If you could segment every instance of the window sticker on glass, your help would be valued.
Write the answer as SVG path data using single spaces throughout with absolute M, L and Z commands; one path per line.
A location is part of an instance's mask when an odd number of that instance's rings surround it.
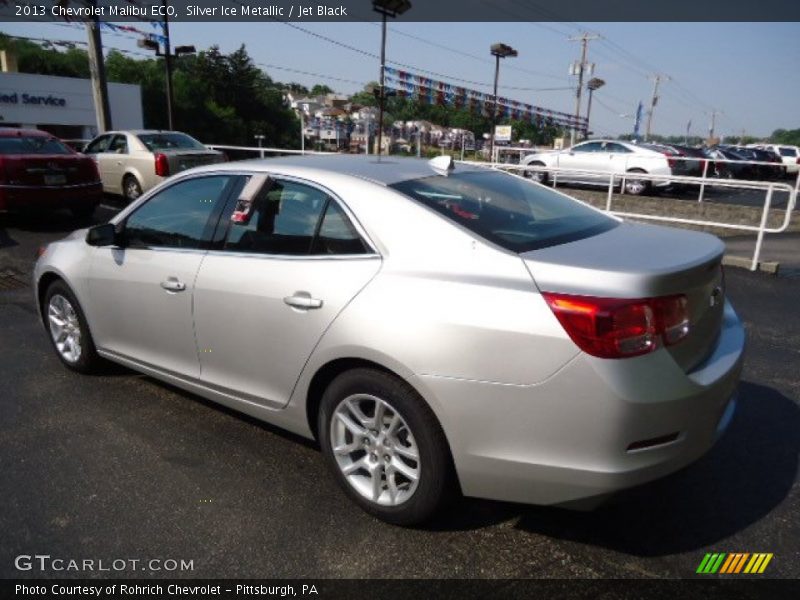
M 252 216 L 255 199 L 259 192 L 268 190 L 272 186 L 272 182 L 268 175 L 260 174 L 251 177 L 240 193 L 236 206 L 230 218 L 231 222 L 241 224 L 247 224 Z

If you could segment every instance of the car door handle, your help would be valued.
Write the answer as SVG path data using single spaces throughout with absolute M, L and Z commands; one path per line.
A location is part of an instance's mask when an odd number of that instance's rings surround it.
M 312 309 L 317 309 L 323 307 L 323 300 L 314 298 L 307 292 L 295 292 L 295 294 L 284 298 L 284 303 L 292 307 L 305 310 Z
M 178 292 L 186 290 L 186 284 L 173 277 L 171 277 L 166 280 L 161 282 L 161 287 L 166 290 L 172 292 Z

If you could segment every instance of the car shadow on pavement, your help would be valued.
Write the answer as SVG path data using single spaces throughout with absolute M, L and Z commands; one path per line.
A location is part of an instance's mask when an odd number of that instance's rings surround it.
M 699 549 L 716 543 L 759 521 L 780 504 L 790 491 L 797 475 L 800 445 L 800 408 L 797 403 L 774 389 L 750 382 L 740 384 L 738 411 L 728 430 L 709 453 L 691 466 L 666 478 L 620 493 L 606 504 L 588 513 L 550 507 L 532 507 L 466 499 L 456 506 L 431 527 L 437 530 L 474 529 L 518 517 L 515 528 L 554 538 L 602 547 L 637 556 L 659 556 Z
M 0 222 L 0 247 L 3 247 L 2 242 L 3 229 L 12 228 L 30 232 L 45 233 L 69 233 L 77 229 L 91 226 L 99 222 L 95 217 L 77 218 L 67 211 L 53 211 L 45 213 L 46 217 L 38 213 L 14 213 L 3 215 Z

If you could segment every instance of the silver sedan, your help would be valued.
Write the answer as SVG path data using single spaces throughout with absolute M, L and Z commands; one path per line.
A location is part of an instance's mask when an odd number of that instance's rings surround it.
M 725 295 L 721 241 L 707 234 L 624 222 L 525 178 L 438 158 L 433 160 L 339 156 L 315 156 L 220 164 L 186 171 L 155 188 L 104 225 L 79 231 L 47 247 L 34 268 L 36 304 L 58 357 L 66 367 L 86 373 L 111 360 L 319 442 L 334 477 L 349 496 L 365 510 L 391 523 L 412 524 L 428 518 L 456 494 L 528 503 L 589 506 L 614 491 L 666 475 L 696 460 L 714 444 L 732 418 L 744 346 L 744 329 Z

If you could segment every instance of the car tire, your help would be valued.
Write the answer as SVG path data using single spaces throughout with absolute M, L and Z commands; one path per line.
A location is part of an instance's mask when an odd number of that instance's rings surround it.
M 133 175 L 128 174 L 124 176 L 122 183 L 122 188 L 123 196 L 127 203 L 131 203 L 137 199 L 142 195 L 142 188 L 137 178 Z
M 523 175 L 527 178 L 529 178 L 536 182 L 544 185 L 548 183 L 549 176 L 547 172 L 538 171 L 532 171 L 524 170 Z M 531 166 L 541 167 L 545 167 L 545 164 L 539 161 L 528 163 Z
M 70 288 L 61 280 L 57 280 L 48 287 L 44 297 L 42 312 L 49 338 L 61 362 L 71 370 L 86 374 L 98 371 L 102 364 L 102 360 L 97 353 L 84 313 Z
M 628 171 L 627 170 L 624 182 L 624 192 L 630 195 L 637 196 L 647 194 L 650 190 L 650 183 L 646 180 L 638 180 L 629 176 L 632 174 L 639 173 L 646 174 L 646 171 L 639 169 L 632 169 Z
M 96 208 L 95 204 L 90 206 L 84 206 L 72 208 L 70 210 L 71 214 L 78 220 L 83 220 L 91 218 L 94 214 Z
M 448 444 L 441 426 L 429 406 L 408 384 L 390 374 L 375 369 L 359 368 L 342 373 L 331 382 L 323 394 L 318 415 L 318 437 L 324 456 L 337 481 L 348 496 L 366 512 L 391 524 L 406 526 L 422 523 L 433 515 L 452 498 L 458 488 Z M 380 415 L 376 414 L 380 405 Z

